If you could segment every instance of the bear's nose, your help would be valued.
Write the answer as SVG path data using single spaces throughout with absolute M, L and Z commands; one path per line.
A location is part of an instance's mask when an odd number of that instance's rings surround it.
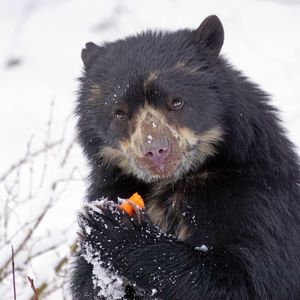
M 162 165 L 169 154 L 169 143 L 167 139 L 162 137 L 153 139 L 150 135 L 148 138 L 146 142 L 144 143 L 143 148 L 143 154 L 145 159 L 154 163 L 159 166 L 160 165 Z

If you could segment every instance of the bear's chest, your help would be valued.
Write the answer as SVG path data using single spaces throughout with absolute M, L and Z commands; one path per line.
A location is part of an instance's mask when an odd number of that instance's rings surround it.
M 214 223 L 212 217 L 213 213 L 209 211 L 209 208 L 206 202 L 206 198 L 204 194 L 198 191 L 185 188 L 180 185 L 177 189 L 168 187 L 165 185 L 161 185 L 154 188 L 145 199 L 146 203 L 146 212 L 154 224 L 158 226 L 163 232 L 171 234 L 178 238 L 181 241 L 187 241 L 193 244 L 200 244 L 210 243 L 214 235 Z
M 183 192 L 163 193 L 164 192 L 159 193 L 156 189 L 156 191 L 146 198 L 146 212 L 154 224 L 158 226 L 163 232 L 169 233 L 175 235 L 179 240 L 183 241 L 187 239 L 191 234 L 192 224 L 190 223 L 191 213 L 191 208 L 188 204 L 185 196 Z

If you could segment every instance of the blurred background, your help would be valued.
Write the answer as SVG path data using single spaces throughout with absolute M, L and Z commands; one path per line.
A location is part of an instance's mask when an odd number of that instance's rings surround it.
M 74 109 L 78 84 L 77 78 L 81 76 L 82 66 L 80 52 L 85 43 L 89 41 L 100 43 L 117 39 L 148 29 L 176 30 L 182 28 L 197 28 L 205 17 L 211 14 L 219 16 L 225 28 L 225 43 L 221 53 L 235 66 L 256 82 L 271 95 L 273 104 L 280 109 L 282 119 L 290 137 L 300 153 L 300 55 L 300 0 L 209 0 L 153 0 L 149 1 L 123 0 L 0 0 L 0 144 L 0 300 L 13 299 L 13 283 L 11 246 L 14 246 L 15 277 L 18 300 L 29 300 L 34 296 L 27 277 L 31 277 L 40 294 L 38 299 L 70 299 L 67 286 L 70 254 L 74 251 L 76 232 L 76 213 L 84 198 L 84 182 L 87 172 L 86 162 L 76 142 Z

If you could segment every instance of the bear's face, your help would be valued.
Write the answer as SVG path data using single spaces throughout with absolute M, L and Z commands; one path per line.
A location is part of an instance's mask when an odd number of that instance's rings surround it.
M 208 40 L 210 44 L 198 43 L 208 30 L 204 21 L 197 31 L 191 32 L 186 30 L 178 32 L 161 34 L 149 33 L 119 41 L 100 47 L 89 42 L 81 54 L 86 68 L 86 74 L 83 80 L 82 96 L 79 106 L 79 116 L 83 115 L 80 111 L 85 110 L 83 124 L 93 132 L 91 135 L 100 141 L 95 155 L 102 158 L 103 162 L 120 167 L 125 173 L 133 175 L 147 182 L 168 178 L 172 179 L 181 177 L 185 173 L 197 168 L 209 157 L 215 154 L 216 148 L 223 136 L 222 124 L 221 120 L 223 105 L 220 105 L 216 64 L 219 51 L 215 43 L 219 42 L 219 32 L 211 32 Z

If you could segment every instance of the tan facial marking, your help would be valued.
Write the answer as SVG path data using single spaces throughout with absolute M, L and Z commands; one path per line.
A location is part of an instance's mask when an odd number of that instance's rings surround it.
M 150 72 L 149 76 L 148 76 L 144 82 L 143 86 L 144 90 L 145 94 L 148 88 L 148 85 L 156 79 L 158 78 L 157 72 Z
M 197 144 L 199 140 L 199 136 L 194 132 L 188 128 L 186 127 L 182 127 L 178 128 L 179 135 L 181 136 L 181 142 L 186 142 L 190 145 L 195 145 Z
M 141 142 L 145 142 L 149 141 L 148 137 L 150 134 L 152 139 L 155 139 L 157 135 L 161 135 L 163 130 L 167 131 L 177 139 L 179 138 L 178 132 L 175 127 L 170 125 L 165 118 L 165 116 L 161 112 L 147 104 L 138 112 L 138 113 L 135 119 L 135 130 L 131 136 L 128 140 L 121 141 L 120 144 L 121 149 L 125 152 L 134 149 L 135 154 L 139 157 L 143 156 L 141 149 L 139 145 Z
M 93 102 L 99 100 L 101 93 L 101 86 L 97 83 L 92 83 L 90 90 L 90 95 L 88 99 L 89 101 Z
M 103 158 L 106 165 L 110 166 L 110 165 L 119 167 L 122 171 L 123 173 L 128 174 L 134 175 L 138 177 L 146 179 L 140 169 L 136 167 L 136 165 L 131 161 L 133 160 L 132 156 L 128 155 L 128 153 L 124 153 L 122 150 L 116 149 L 108 146 L 104 146 L 106 147 L 101 148 L 98 153 L 99 157 Z
M 216 146 L 219 142 L 223 140 L 223 133 L 220 127 L 217 126 L 206 131 L 200 135 L 199 134 L 199 139 L 200 143 L 198 147 L 203 156 L 204 161 L 207 157 L 212 156 L 216 153 Z
M 123 170 L 129 172 L 127 173 L 131 173 L 132 172 L 132 168 L 128 159 L 121 150 L 116 149 L 108 146 L 104 146 L 106 147 L 101 148 L 98 154 L 101 157 L 105 159 L 105 163 L 108 164 L 115 165 L 121 167 Z
M 173 70 L 178 70 L 188 73 L 196 73 L 199 69 L 199 67 L 198 66 L 194 66 L 192 67 L 187 65 L 187 63 L 182 61 L 179 61 L 174 65 Z M 172 71 L 172 70 L 173 69 L 169 70 Z M 167 69 L 166 71 L 168 71 Z
M 199 70 L 199 66 L 188 66 L 186 62 L 182 61 L 178 61 L 175 65 L 169 68 L 158 70 L 150 72 L 150 73 L 144 82 L 143 87 L 145 94 L 147 90 L 150 83 L 151 83 L 158 78 L 160 74 L 164 74 L 178 70 L 187 73 L 191 73 L 191 74 L 195 73 Z
M 178 61 L 175 65 L 174 67 L 175 71 L 177 69 L 181 70 L 184 69 L 186 64 L 184 64 L 186 63 L 182 61 Z
M 198 149 L 201 156 L 201 162 L 203 162 L 206 158 L 215 154 L 216 148 L 215 148 L 218 143 L 223 140 L 223 133 L 220 127 L 216 126 L 200 134 L 198 134 L 186 127 L 183 127 L 178 129 L 180 137 L 181 137 L 180 141 L 183 142 L 183 141 L 187 144 L 191 146 L 195 146 L 196 145 Z

